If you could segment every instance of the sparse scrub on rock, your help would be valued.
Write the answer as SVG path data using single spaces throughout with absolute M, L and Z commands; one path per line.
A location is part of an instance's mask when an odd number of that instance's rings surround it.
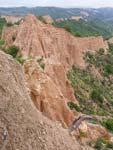
M 106 137 L 100 137 L 102 138 L 98 138 L 95 144 L 94 148 L 97 150 L 112 150 L 113 148 L 113 142 L 110 142 L 108 138 Z
M 20 55 L 18 55 L 19 51 L 19 48 L 17 46 L 13 45 L 9 46 L 8 48 L 4 49 L 2 49 L 4 52 L 10 55 L 14 58 L 21 64 L 23 65 L 24 61 Z M 4 43 L 1 39 L 1 43 L 4 44 Z
M 7 27 L 10 27 L 14 25 L 12 22 L 7 22 L 6 26 L 7 24 Z
M 107 119 L 101 122 L 102 125 L 110 131 L 113 132 L 113 118 L 108 118 L 110 119 Z
M 37 61 L 40 67 L 44 70 L 45 66 L 45 65 L 43 61 L 43 57 L 42 57 L 38 59 L 37 60 Z
M 42 17 L 44 16 L 37 16 L 38 19 L 44 23 L 47 24 L 46 20 Z

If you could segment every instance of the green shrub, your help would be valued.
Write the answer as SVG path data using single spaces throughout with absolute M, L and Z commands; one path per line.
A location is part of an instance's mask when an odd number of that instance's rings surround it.
M 99 55 L 103 55 L 105 51 L 103 48 L 100 48 L 98 52 Z
M 81 130 L 79 132 L 79 138 L 82 138 L 87 137 L 87 134 Z
M 37 62 L 40 63 L 43 61 L 43 57 L 39 58 L 38 57 Z
M 13 26 L 13 23 L 11 22 L 7 22 L 6 26 L 7 24 L 7 27 L 9 27 Z
M 19 63 L 23 65 L 25 61 L 26 60 L 23 60 L 21 56 L 16 56 L 16 58 L 15 58 Z
M 106 146 L 108 148 L 112 149 L 113 150 L 113 142 L 108 142 Z
M 99 90 L 97 89 L 96 91 L 96 89 L 92 91 L 91 94 L 91 98 L 96 101 L 97 100 L 98 100 L 102 103 L 103 102 L 103 98 Z
M 82 37 L 82 35 L 78 32 L 74 33 L 74 35 L 78 37 Z
M 41 63 L 39 64 L 42 69 L 44 70 L 45 68 L 45 64 L 43 63 Z
M 109 47 L 109 52 L 113 54 L 113 43 L 108 43 Z
M 71 110 L 75 109 L 76 111 L 80 112 L 81 111 L 79 106 L 76 104 L 72 102 L 68 102 L 68 105 Z
M 110 119 L 104 120 L 101 124 L 110 131 L 113 132 L 113 119 L 111 117 Z
M 86 62 L 94 63 L 92 62 L 94 62 L 94 58 L 93 54 L 92 54 L 88 51 L 87 53 L 86 51 L 84 58 Z
M 40 67 L 44 70 L 45 66 L 45 64 L 43 62 L 43 55 L 42 57 L 37 59 L 37 61 Z
M 0 42 L 0 49 L 2 49 L 3 44 L 4 46 L 5 41 L 1 39 Z
M 9 46 L 5 51 L 6 53 L 11 55 L 15 58 L 17 55 L 19 51 L 19 48 L 17 46 L 13 45 Z
M 1 37 L 4 24 L 5 25 L 6 25 L 6 21 L 5 18 L 0 18 L 0 39 Z
M 99 140 L 98 138 L 94 147 L 95 148 L 98 150 L 102 150 L 103 146 L 103 142 L 101 138 L 99 138 Z
M 70 26 L 66 25 L 64 27 L 66 31 L 70 32 L 71 34 L 71 30 Z
M 15 41 L 16 37 L 15 35 L 12 35 L 12 40 Z
M 21 21 L 20 19 L 19 21 L 15 22 L 15 25 L 19 25 Z
M 108 75 L 113 74 L 113 68 L 112 64 L 106 64 L 104 68 L 104 71 L 106 75 Z
M 98 138 L 96 142 L 95 147 L 97 150 L 104 150 L 111 149 L 109 150 L 113 149 L 113 142 L 110 142 L 108 138 L 102 137 L 100 138 Z
M 0 45 L 4 45 L 5 42 L 2 38 L 0 41 Z
M 47 24 L 46 20 L 42 17 L 44 16 L 37 16 L 38 19 L 44 23 Z

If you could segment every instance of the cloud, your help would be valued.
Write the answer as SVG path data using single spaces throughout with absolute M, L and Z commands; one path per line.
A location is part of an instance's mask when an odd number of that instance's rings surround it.
M 113 0 L 0 0 L 0 6 L 6 7 L 17 6 L 30 6 L 28 7 L 37 6 L 52 6 L 67 7 L 80 7 L 78 6 L 83 7 L 105 7 L 109 6 L 113 7 Z

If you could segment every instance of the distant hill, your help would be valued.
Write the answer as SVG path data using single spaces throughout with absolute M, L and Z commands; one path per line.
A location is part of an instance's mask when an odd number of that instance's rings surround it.
M 1 16 L 6 15 L 20 16 L 24 16 L 28 14 L 29 13 L 31 13 L 37 16 L 45 16 L 49 15 L 50 16 L 57 22 L 53 23 L 58 27 L 64 27 L 74 35 L 79 36 L 99 36 L 101 35 L 105 38 L 103 39 L 108 39 L 113 36 L 113 8 L 100 8 L 96 9 L 92 8 L 67 8 L 49 7 L 34 7 L 30 8 L 24 7 L 14 7 L 10 8 L 0 8 L 0 14 Z M 72 20 L 72 18 L 82 18 L 82 19 L 75 20 L 75 19 Z M 3 23 L 1 19 L 0 22 L 2 22 Z
M 0 14 L 3 15 L 17 15 L 21 16 L 25 15 L 29 13 L 32 13 L 36 15 L 47 15 L 47 14 L 51 16 L 51 17 L 55 19 L 60 18 L 69 18 L 73 16 L 78 15 L 87 16 L 86 14 L 88 14 L 88 19 L 89 18 L 94 18 L 110 20 L 113 19 L 113 8 L 101 8 L 97 9 L 91 8 L 66 8 L 50 7 L 34 7 L 30 8 L 24 7 L 18 7 L 6 8 L 2 8 L 1 6 L 0 10 Z

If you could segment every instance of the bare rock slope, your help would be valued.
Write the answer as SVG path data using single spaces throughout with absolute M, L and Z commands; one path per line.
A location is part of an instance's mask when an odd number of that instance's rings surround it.
M 50 77 L 41 69 L 36 60 L 29 60 L 31 61 L 27 61 L 24 66 L 26 82 L 27 82 L 27 86 L 29 89 L 30 94 L 32 99 L 34 103 L 38 109 L 39 110 L 46 116 L 52 120 L 56 121 L 56 120 L 60 122 L 65 127 L 69 126 L 72 122 L 74 119 L 74 115 L 67 105 L 67 101 L 60 89 L 58 85 L 55 84 L 54 80 Z
M 31 55 L 35 57 L 36 56 L 43 56 L 46 58 L 56 57 L 55 61 L 57 61 L 61 63 L 65 66 L 71 65 L 75 63 L 79 64 L 80 65 L 84 65 L 84 62 L 82 58 L 82 52 L 89 50 L 92 51 L 98 50 L 100 48 L 107 48 L 107 44 L 103 39 L 101 36 L 97 37 L 87 37 L 83 38 L 77 37 L 72 36 L 70 33 L 63 29 L 54 27 L 54 26 L 46 24 L 43 23 L 34 16 L 30 14 L 31 15 L 26 16 L 20 24 L 21 25 L 17 25 L 10 27 L 5 27 L 3 31 L 2 38 L 6 40 L 5 41 L 6 46 L 13 44 L 19 47 L 21 51 L 22 56 L 25 58 Z M 15 40 L 13 40 L 12 36 L 15 36 Z
M 63 129 L 56 124 L 52 122 L 48 119 L 41 115 L 41 113 L 37 111 L 32 102 L 28 94 L 25 86 L 24 75 L 21 66 L 10 57 L 2 52 L 0 52 L 0 150 L 48 150 L 46 149 L 53 150 L 63 150 L 65 149 L 70 150 L 81 149 L 80 145 L 75 141 L 72 140 L 67 131 Z
M 22 18 L 23 17 L 15 16 L 1 16 L 1 18 L 5 18 L 7 22 L 15 23 L 19 22 Z

